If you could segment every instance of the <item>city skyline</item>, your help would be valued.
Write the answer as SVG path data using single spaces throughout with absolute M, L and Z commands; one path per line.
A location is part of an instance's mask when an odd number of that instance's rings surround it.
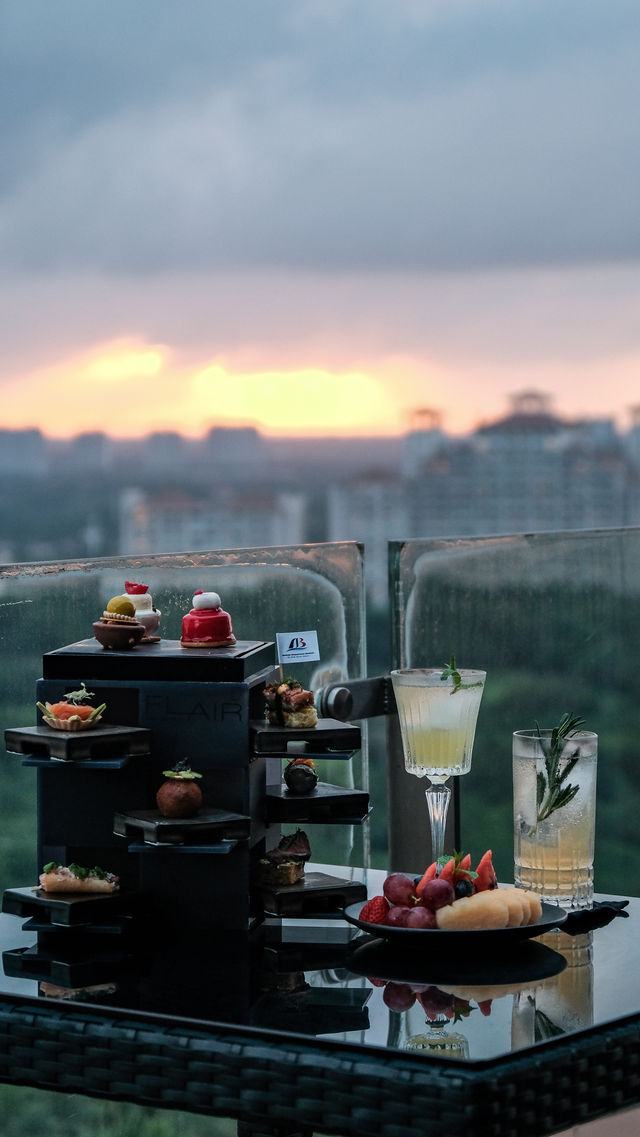
M 634 402 L 640 363 L 640 228 L 637 215 L 640 175 L 635 118 L 640 86 L 637 58 L 640 34 L 636 0 L 521 0 L 398 0 L 392 7 L 380 0 L 240 0 L 234 5 L 167 0 L 161 21 L 121 0 L 30 0 L 0 13 L 0 63 L 4 75 L 3 174 L 0 183 L 0 392 L 5 426 L 42 428 L 57 439 L 100 429 L 126 438 L 173 428 L 195 438 L 214 425 L 255 425 L 266 435 L 398 436 L 415 406 L 435 407 L 452 433 L 462 433 L 501 413 L 506 392 L 532 387 L 549 392 L 560 416 L 596 417 L 612 413 L 620 427 Z
M 514 414 L 532 415 L 543 413 L 568 428 L 579 425 L 599 422 L 608 424 L 614 432 L 621 434 L 637 429 L 640 424 L 640 400 L 627 403 L 623 414 L 617 414 L 616 409 L 609 406 L 601 414 L 587 415 L 559 413 L 555 400 L 548 392 L 533 387 L 503 395 L 503 404 L 493 416 L 486 415 L 463 431 L 449 430 L 446 414 L 438 407 L 417 406 L 408 410 L 404 422 L 398 431 L 390 432 L 357 433 L 353 440 L 365 444 L 376 439 L 401 442 L 410 435 L 433 431 L 452 438 L 470 437 L 487 427 L 505 421 Z M 76 431 L 63 436 L 57 436 L 39 425 L 16 427 L 7 424 L 4 415 L 0 423 L 0 434 L 18 436 L 34 433 L 55 447 L 100 437 L 116 445 L 173 437 L 188 443 L 222 442 L 224 436 L 231 439 L 235 436 L 249 442 L 252 435 L 272 444 L 309 440 L 317 443 L 337 441 L 343 436 L 337 431 L 309 435 L 304 432 L 277 433 L 264 430 L 258 422 L 219 423 L 207 424 L 200 433 L 191 433 L 174 424 L 156 429 L 150 428 L 135 436 L 102 427 Z

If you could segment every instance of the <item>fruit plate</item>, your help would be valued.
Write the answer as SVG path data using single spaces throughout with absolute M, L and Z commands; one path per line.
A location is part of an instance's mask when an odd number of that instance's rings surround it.
M 556 905 L 542 902 L 542 916 L 535 922 L 526 926 L 495 929 L 460 930 L 420 929 L 397 927 L 370 923 L 359 919 L 362 903 L 351 904 L 342 911 L 346 921 L 369 934 L 409 948 L 448 950 L 459 948 L 490 949 L 495 950 L 519 940 L 533 938 L 562 925 L 567 920 L 567 912 Z

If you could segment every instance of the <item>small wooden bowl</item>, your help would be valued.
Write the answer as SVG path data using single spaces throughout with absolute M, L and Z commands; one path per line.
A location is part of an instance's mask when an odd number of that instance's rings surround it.
M 129 650 L 141 641 L 146 631 L 144 625 L 138 622 L 121 624 L 99 620 L 93 623 L 94 636 L 105 649 L 116 650 Z

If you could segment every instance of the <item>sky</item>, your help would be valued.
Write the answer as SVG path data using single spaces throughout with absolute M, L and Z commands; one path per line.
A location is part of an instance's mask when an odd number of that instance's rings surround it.
M 542 391 L 560 416 L 611 417 L 624 430 L 640 397 L 640 156 L 638 141 L 640 6 L 635 0 L 236 0 L 0 0 L 0 344 L 0 428 L 36 427 L 56 438 L 99 429 L 123 438 L 169 428 L 197 438 L 216 425 L 255 425 L 267 435 L 396 435 L 408 429 L 418 408 L 436 409 L 446 430 L 458 434 L 506 413 L 511 395 L 527 388 Z

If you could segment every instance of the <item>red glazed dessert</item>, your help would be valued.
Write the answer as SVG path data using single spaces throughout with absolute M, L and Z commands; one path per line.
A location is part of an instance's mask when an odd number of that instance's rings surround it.
M 207 648 L 232 645 L 236 643 L 229 614 L 222 609 L 218 593 L 199 590 L 193 596 L 193 608 L 182 620 L 182 629 L 181 646 L 191 648 Z

